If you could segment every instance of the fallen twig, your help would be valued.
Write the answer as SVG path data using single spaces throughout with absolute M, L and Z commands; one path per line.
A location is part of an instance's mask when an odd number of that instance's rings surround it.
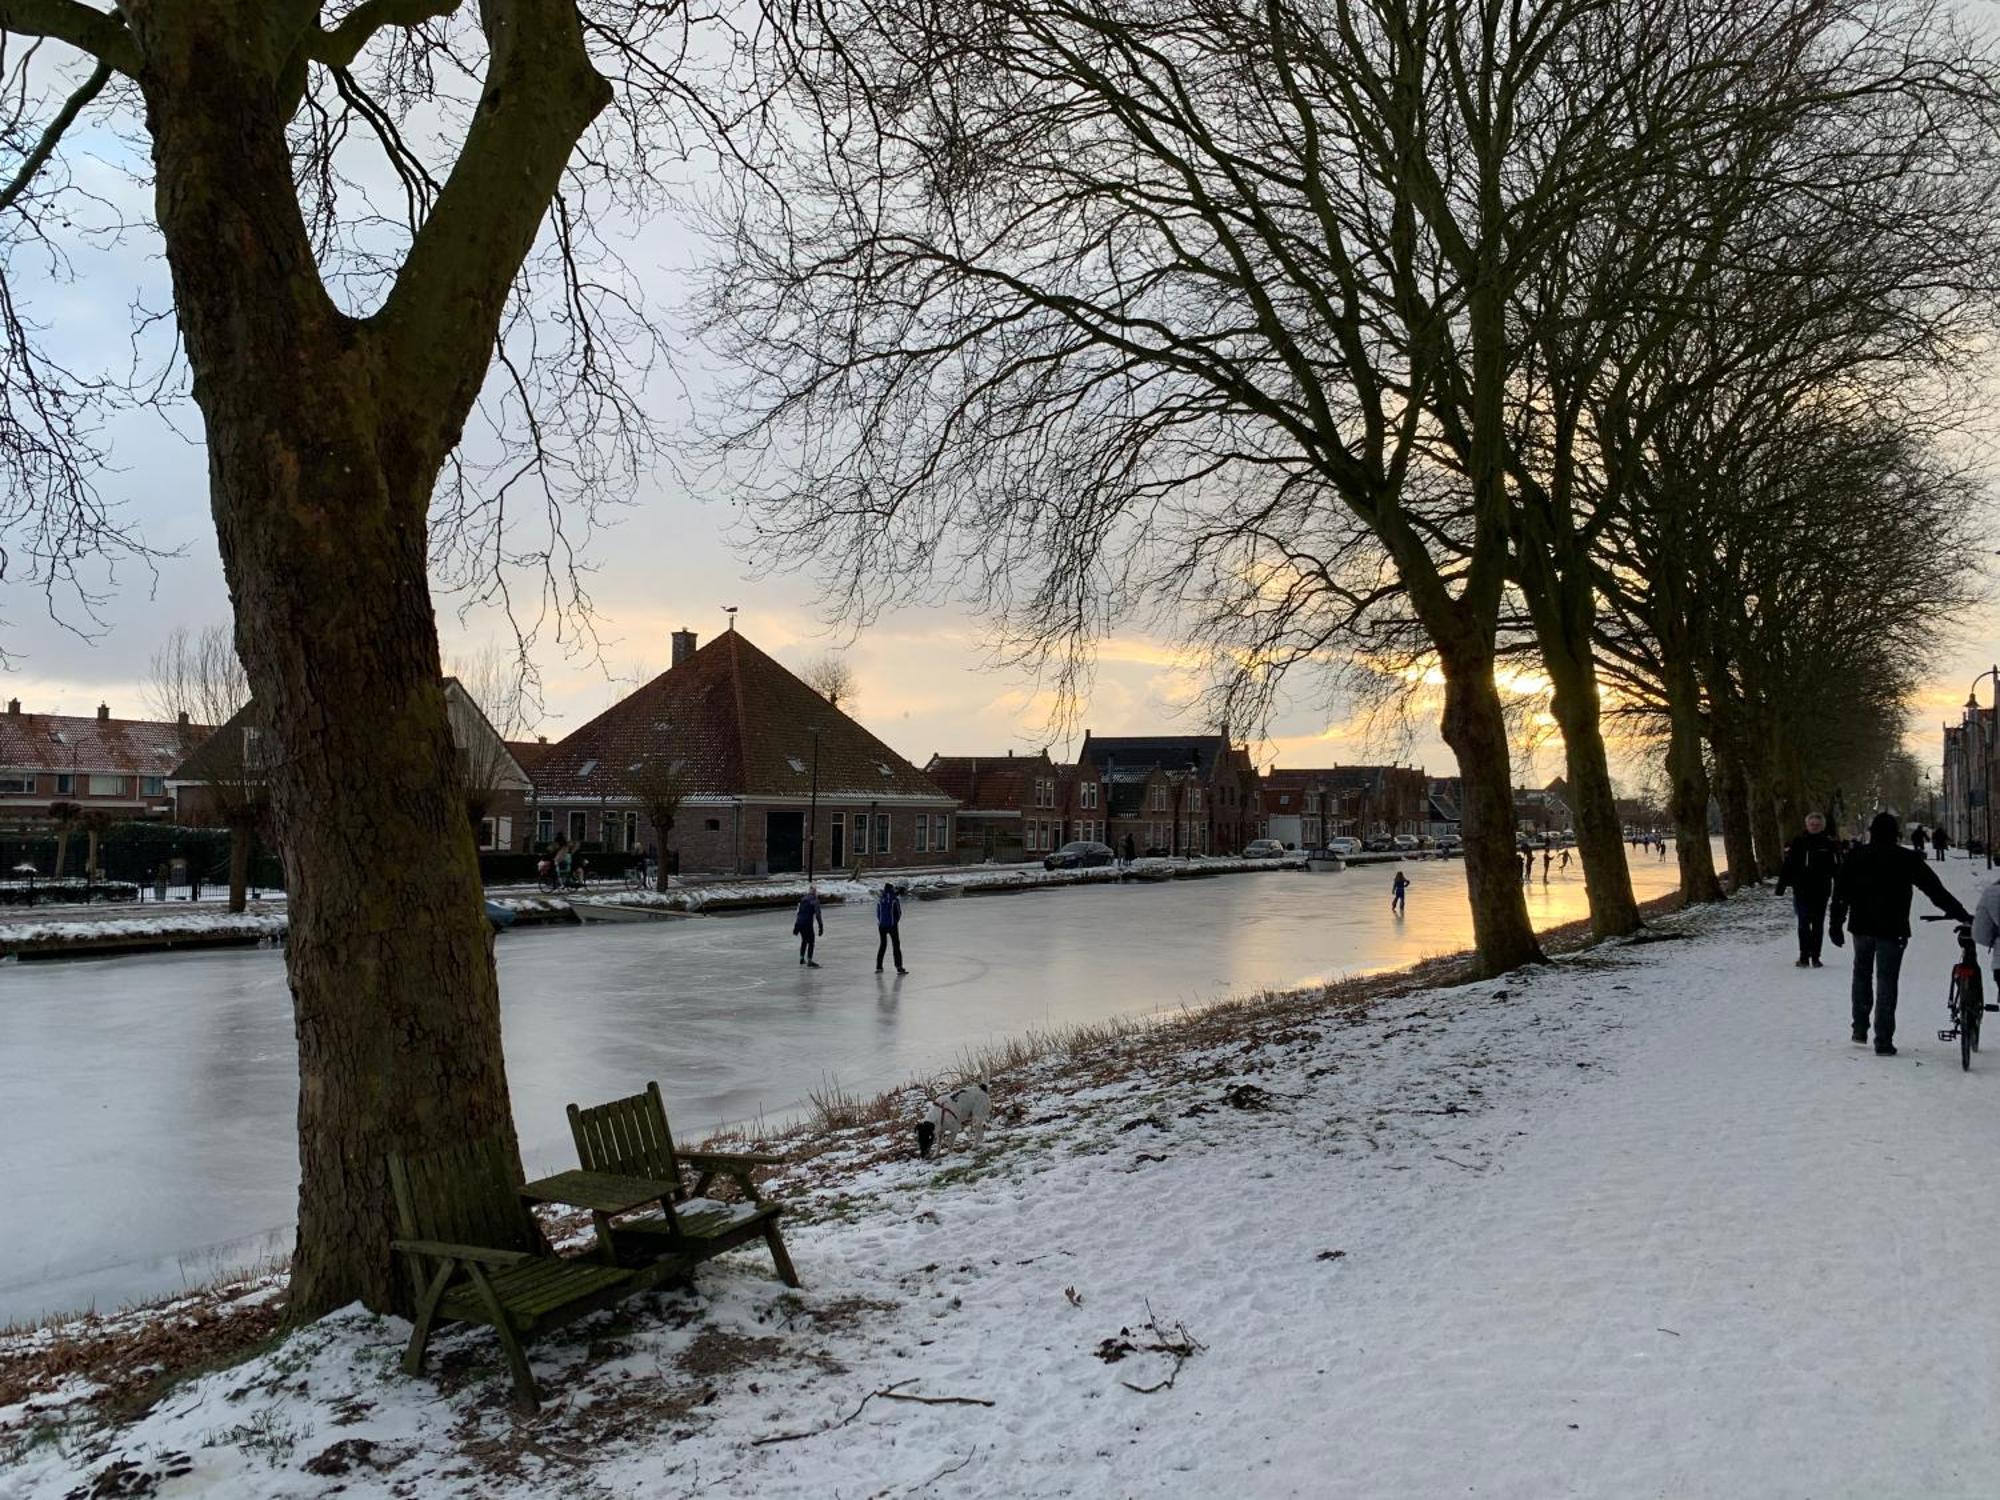
M 968 1405 L 993 1408 L 997 1403 L 989 1399 L 952 1396 L 937 1397 L 897 1393 L 890 1389 L 874 1393 L 888 1400 L 938 1405 Z
M 976 1449 L 956 1463 L 947 1466 L 919 1484 L 904 1492 L 907 1495 L 915 1494 L 944 1478 L 965 1468 L 976 1454 Z
M 904 1386 L 915 1382 L 913 1378 L 883 1389 L 868 1392 L 854 1410 L 839 1421 L 822 1428 L 799 1432 L 775 1435 L 752 1440 L 751 1446 L 764 1446 L 807 1438 L 842 1428 L 858 1418 L 870 1400 L 880 1397 L 894 1398 L 894 1393 Z
M 1148 1301 L 1148 1327 L 1154 1335 L 1154 1343 L 1127 1347 L 1128 1352 L 1153 1352 L 1166 1354 L 1174 1361 L 1166 1378 L 1148 1387 L 1121 1380 L 1120 1384 L 1138 1394 L 1152 1394 L 1173 1388 L 1182 1367 L 1197 1354 L 1207 1348 L 1190 1335 L 1183 1324 L 1176 1323 L 1172 1334 L 1161 1326 Z M 1124 1350 L 1111 1358 L 1122 1357 Z M 1099 1357 L 1106 1357 L 1101 1348 Z

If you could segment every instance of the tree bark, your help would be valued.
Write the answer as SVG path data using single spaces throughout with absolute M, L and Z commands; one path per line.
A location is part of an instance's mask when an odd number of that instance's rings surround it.
M 1774 877 L 1780 872 L 1784 858 L 1785 840 L 1777 809 L 1777 801 L 1767 773 L 1760 768 L 1752 767 L 1749 777 L 1749 796 L 1752 834 L 1761 877 Z
M 1491 657 L 1475 665 L 1453 662 L 1440 652 L 1446 680 L 1442 735 L 1456 757 L 1464 788 L 1462 827 L 1467 882 L 1480 970 L 1489 975 L 1502 973 L 1544 959 L 1529 918 L 1517 861 L 1510 758 L 1503 707 L 1493 679 Z
M 1665 665 L 1665 682 L 1669 703 L 1670 736 L 1666 766 L 1672 786 L 1672 812 L 1676 831 L 1675 842 L 1683 898 L 1688 903 L 1720 901 L 1723 897 L 1708 838 L 1707 813 L 1711 790 L 1703 755 L 1704 734 L 1701 716 L 1699 686 L 1692 668 L 1669 657 Z
M 1627 935 L 1643 925 L 1631 882 L 1630 869 L 1601 727 L 1600 698 L 1590 639 L 1589 586 L 1583 585 L 1585 601 L 1579 630 L 1571 630 L 1574 601 L 1560 599 L 1572 583 L 1552 578 L 1544 583 L 1562 602 L 1556 607 L 1536 609 L 1537 635 L 1544 663 L 1553 685 L 1552 711 L 1564 736 L 1566 767 L 1578 849 L 1583 866 L 1594 936 L 1600 938 Z
M 1719 745 L 1716 751 L 1717 772 L 1716 787 L 1722 817 L 1724 846 L 1727 863 L 1727 889 L 1732 892 L 1757 883 L 1759 876 L 1759 862 L 1755 854 L 1749 781 L 1739 758 L 1728 748 Z
M 289 891 L 288 965 L 299 1054 L 300 1201 L 287 1316 L 301 1321 L 357 1299 L 380 1311 L 408 1306 L 408 1289 L 394 1264 L 386 1156 L 497 1134 L 515 1151 L 491 940 L 446 705 L 428 585 L 426 518 L 432 488 L 482 381 L 504 300 L 575 140 L 608 93 L 587 63 L 573 9 L 533 0 L 501 7 L 486 88 L 462 154 L 381 315 L 361 321 L 336 308 L 323 287 L 293 185 L 279 27 L 297 24 L 296 8 L 234 3 L 129 7 L 155 160 L 157 204 L 183 340 L 208 438 L 212 508 L 235 612 L 235 641 L 274 743 L 267 784 Z

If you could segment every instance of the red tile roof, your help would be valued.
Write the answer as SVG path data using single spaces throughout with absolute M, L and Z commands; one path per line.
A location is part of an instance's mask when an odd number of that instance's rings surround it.
M 532 774 L 541 800 L 622 796 L 621 774 L 649 753 L 669 753 L 682 762 L 691 797 L 739 796 L 751 799 L 804 798 L 811 791 L 815 725 L 819 728 L 818 789 L 820 797 L 952 801 L 935 783 L 735 630 L 728 631 L 545 751 Z
M 208 727 L 167 722 L 26 713 L 0 713 L 0 767 L 9 770 L 167 776 L 211 732 Z
M 925 774 L 969 812 L 1017 811 L 1034 803 L 1034 778 L 1056 780 L 1056 768 L 1044 752 L 1028 756 L 949 757 L 934 755 L 924 768 Z

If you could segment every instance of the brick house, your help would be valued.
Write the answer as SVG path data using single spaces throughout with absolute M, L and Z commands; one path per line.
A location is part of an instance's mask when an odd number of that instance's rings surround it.
M 1260 836 L 1274 838 L 1289 848 L 1312 849 L 1322 848 L 1326 839 L 1340 831 L 1328 827 L 1328 814 L 1334 803 L 1323 772 L 1274 768 L 1261 779 L 1261 804 L 1263 815 Z
M 1104 841 L 1123 854 L 1128 837 L 1135 854 L 1166 855 L 1175 849 L 1177 811 L 1183 795 L 1184 773 L 1170 773 L 1153 764 L 1125 767 L 1114 766 L 1102 773 L 1105 790 L 1107 836 Z
M 525 832 L 531 788 L 530 778 L 474 700 L 454 677 L 443 681 L 448 718 L 468 796 L 469 812 L 477 817 L 478 847 L 484 850 L 514 849 Z M 195 827 L 226 825 L 235 810 L 260 803 L 268 743 L 254 703 L 248 704 L 176 766 L 168 779 L 180 824 Z
M 168 781 L 176 766 L 210 734 L 209 727 L 190 724 L 184 714 L 177 722 L 113 719 L 107 705 L 100 705 L 94 717 L 24 713 L 18 699 L 10 699 L 0 721 L 0 818 L 16 821 L 47 821 L 52 803 L 73 803 L 84 811 L 106 813 L 122 820 L 171 817 L 174 807 Z
M 1120 777 L 1133 772 L 1160 771 L 1163 781 L 1149 784 L 1143 800 L 1143 818 L 1127 812 L 1119 817 L 1119 838 L 1136 823 L 1163 821 L 1169 823 L 1167 843 L 1150 845 L 1134 833 L 1135 848 L 1156 847 L 1172 854 L 1234 854 L 1256 836 L 1263 819 L 1259 779 L 1246 747 L 1232 744 L 1226 730 L 1210 734 L 1179 736 L 1096 736 L 1087 732 L 1078 759 L 1096 769 L 1100 783 L 1129 787 L 1133 783 Z
M 557 838 L 616 851 L 660 847 L 674 854 L 683 873 L 756 874 L 854 868 L 889 869 L 928 864 L 952 856 L 956 799 L 733 628 L 699 650 L 689 630 L 673 634 L 671 668 L 542 753 L 535 768 L 533 841 L 541 848 Z M 628 790 L 627 776 L 651 757 L 667 757 L 687 789 L 670 835 L 663 843 Z
M 1300 799 L 1296 814 L 1304 821 L 1304 796 L 1316 796 L 1319 840 L 1348 836 L 1365 839 L 1400 834 L 1428 834 L 1432 818 L 1430 780 L 1420 768 L 1376 765 L 1336 766 L 1321 768 L 1274 769 L 1264 777 L 1264 786 Z M 1268 816 L 1272 805 L 1267 796 L 1263 803 Z M 1304 847 L 1315 846 L 1305 842 L 1303 826 L 1300 837 Z
M 966 862 L 1008 862 L 1039 857 L 1042 852 L 1059 844 L 1061 797 L 1065 794 L 1062 770 L 1043 752 L 1018 756 L 1009 751 L 997 756 L 932 756 L 923 769 L 929 779 L 958 802 L 955 856 Z

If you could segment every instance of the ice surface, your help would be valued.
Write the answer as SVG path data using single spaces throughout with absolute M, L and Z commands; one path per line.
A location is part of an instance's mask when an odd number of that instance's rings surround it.
M 874 974 L 875 923 L 865 902 L 828 907 L 817 971 L 799 968 L 788 909 L 678 922 L 514 931 L 498 940 L 506 1045 L 520 1137 L 531 1174 L 574 1165 L 562 1109 L 661 1083 L 677 1131 L 693 1138 L 720 1123 L 786 1115 L 827 1081 L 868 1094 L 949 1063 L 967 1046 L 1040 1028 L 1208 1001 L 1229 993 L 1402 965 L 1470 942 L 1462 863 L 1412 862 L 1408 917 L 1389 914 L 1390 865 L 1360 866 L 1338 873 L 1277 872 L 906 902 L 903 929 L 908 978 Z M 296 1199 L 295 1054 L 282 954 L 271 950 L 214 950 L 0 967 L 0 1182 L 9 1228 L 0 1238 L 0 1321 L 159 1294 L 288 1247 Z M 1551 926 L 1586 914 L 1580 866 L 1528 887 L 1536 922 Z M 1674 861 L 1641 854 L 1633 862 L 1642 897 L 1672 888 Z

